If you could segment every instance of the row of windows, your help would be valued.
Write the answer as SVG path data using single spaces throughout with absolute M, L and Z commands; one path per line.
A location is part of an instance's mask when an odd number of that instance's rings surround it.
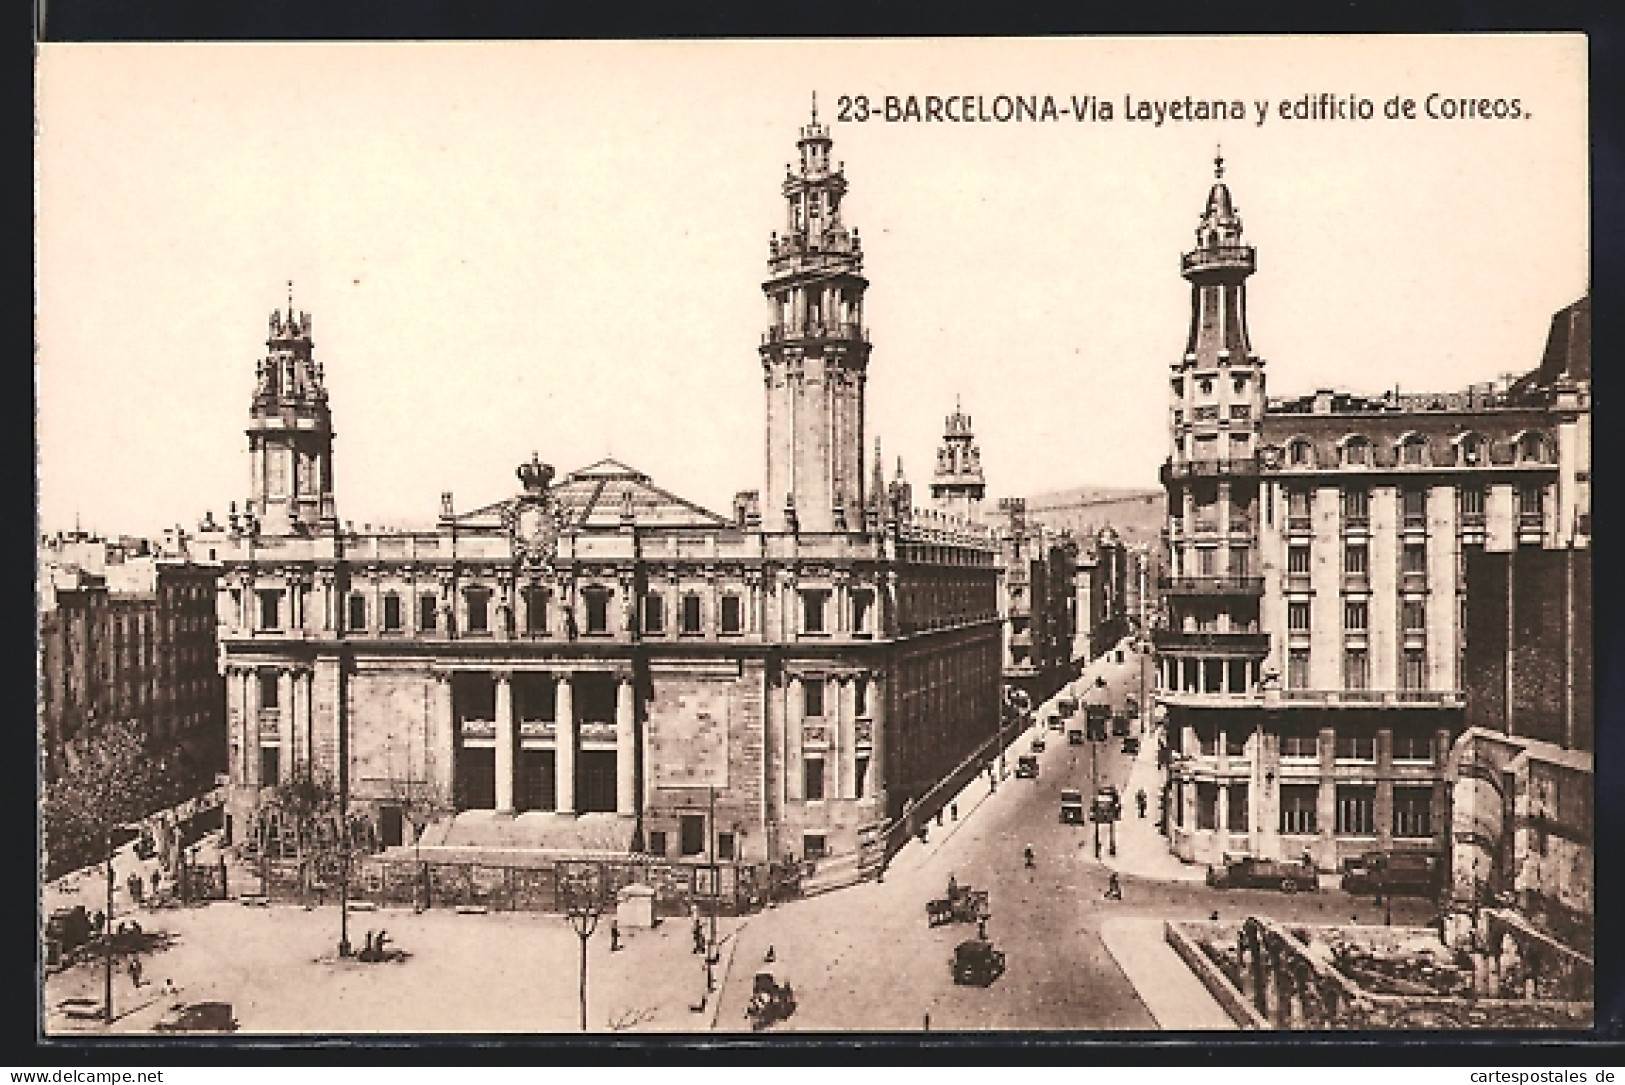
M 801 683 L 803 703 L 802 708 L 804 717 L 823 717 L 828 709 L 829 701 L 827 697 L 827 680 L 819 678 L 802 678 Z M 854 680 L 854 712 L 857 717 L 867 717 L 869 713 L 869 684 L 866 678 L 859 677 Z
M 1339 761 L 1376 762 L 1376 729 L 1357 727 L 1345 727 L 1338 730 L 1334 739 L 1334 758 Z M 1390 741 L 1392 758 L 1397 761 L 1431 762 L 1434 756 L 1431 736 L 1424 733 L 1402 731 L 1392 733 Z M 1284 730 L 1280 735 L 1280 755 L 1285 760 L 1314 761 L 1319 758 L 1319 734 L 1315 730 Z M 1232 758 L 1245 757 L 1249 732 L 1226 730 L 1223 735 L 1226 755 Z M 1200 753 L 1206 757 L 1216 757 L 1219 741 L 1219 730 L 1214 727 L 1197 727 L 1196 732 Z
M 1362 691 L 1371 688 L 1369 653 L 1364 647 L 1348 647 L 1344 649 L 1342 670 L 1343 690 Z M 1408 647 L 1403 650 L 1400 663 L 1399 688 L 1406 691 L 1422 691 L 1428 689 L 1426 651 L 1418 647 Z M 1311 689 L 1309 650 L 1304 648 L 1291 648 L 1288 653 L 1286 683 L 1288 689 Z M 1420 630 L 1420 617 L 1416 617 L 1418 625 L 1410 631 Z
M 1334 834 L 1341 836 L 1377 836 L 1376 791 L 1372 786 L 1351 785 L 1337 787 L 1334 802 Z M 1390 832 L 1397 838 L 1430 838 L 1433 834 L 1433 792 L 1428 787 L 1395 787 L 1393 793 Z M 1280 790 L 1279 832 L 1288 835 L 1313 835 L 1319 832 L 1319 789 L 1317 785 L 1283 785 Z M 1196 830 L 1216 830 L 1219 826 L 1219 786 L 1214 783 L 1196 783 L 1195 802 Z M 1226 826 L 1230 832 L 1249 832 L 1248 784 L 1229 784 L 1226 799 Z
M 1409 634 L 1419 634 L 1426 631 L 1426 605 L 1424 600 L 1407 598 L 1400 602 L 1400 629 Z M 1369 601 L 1362 599 L 1346 599 L 1343 605 L 1343 629 L 1348 632 L 1364 632 L 1368 630 L 1369 620 Z M 1288 601 L 1288 631 L 1296 633 L 1308 633 L 1311 628 L 1311 607 L 1308 601 Z
M 1436 457 L 1428 439 L 1420 434 L 1411 434 L 1404 437 L 1393 447 L 1396 462 L 1402 466 L 1417 467 L 1432 465 L 1447 466 L 1477 466 L 1487 461 L 1489 444 L 1483 437 L 1470 433 L 1451 440 L 1450 450 L 1441 457 Z M 1337 465 L 1354 467 L 1375 465 L 1374 443 L 1362 436 L 1347 436 L 1337 443 Z M 1543 434 L 1527 431 L 1516 439 L 1513 448 L 1517 463 L 1549 463 L 1550 446 Z M 1316 467 L 1315 449 L 1307 437 L 1289 441 L 1286 459 L 1291 466 Z
M 1417 488 L 1404 488 L 1399 491 L 1402 525 L 1407 528 L 1425 528 L 1429 490 Z M 1344 487 L 1340 491 L 1340 512 L 1345 523 L 1353 526 L 1369 522 L 1370 490 Z M 1482 486 L 1457 486 L 1457 511 L 1464 524 L 1479 521 L 1485 516 L 1486 488 Z M 1541 483 L 1523 483 L 1513 489 L 1514 511 L 1520 518 L 1535 517 L 1543 513 L 1545 488 Z M 1305 522 L 1310 516 L 1312 491 L 1300 487 L 1286 490 L 1288 521 Z

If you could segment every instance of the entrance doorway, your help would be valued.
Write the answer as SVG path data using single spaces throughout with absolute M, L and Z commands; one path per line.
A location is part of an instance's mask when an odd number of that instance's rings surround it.
M 578 753 L 577 776 L 577 808 L 580 813 L 602 812 L 611 813 L 616 812 L 616 763 L 617 755 L 614 750 L 582 750 Z
M 706 818 L 702 815 L 681 815 L 680 820 L 680 855 L 686 857 L 705 854 L 705 829 Z
M 401 806 L 394 804 L 382 804 L 379 809 L 380 831 L 380 841 L 385 848 L 403 845 L 403 819 Z

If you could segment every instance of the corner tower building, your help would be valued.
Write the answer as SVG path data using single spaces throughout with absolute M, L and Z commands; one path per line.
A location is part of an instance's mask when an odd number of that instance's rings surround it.
M 774 234 L 770 241 L 769 277 L 762 285 L 768 301 L 769 326 L 760 348 L 767 394 L 765 522 L 770 530 L 825 532 L 861 527 L 863 502 L 864 391 L 870 346 L 861 318 L 865 287 L 859 236 L 844 225 L 840 205 L 848 187 L 841 165 L 831 165 L 829 128 L 819 124 L 815 105 L 810 123 L 800 130 L 798 168 L 788 169 L 782 187 L 786 205 L 785 235 Z

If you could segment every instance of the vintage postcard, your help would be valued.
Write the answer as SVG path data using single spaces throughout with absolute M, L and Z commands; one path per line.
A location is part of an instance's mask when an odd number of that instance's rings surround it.
M 42 45 L 37 63 L 37 318 L 42 1034 L 699 1033 L 1590 1028 L 1594 1009 L 1587 43 L 1581 34 L 1421 37 Z

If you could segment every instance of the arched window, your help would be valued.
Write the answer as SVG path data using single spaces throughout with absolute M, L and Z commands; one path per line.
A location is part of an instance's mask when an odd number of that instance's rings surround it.
M 1400 463 L 1405 466 L 1420 466 L 1425 463 L 1426 455 L 1426 440 L 1419 435 L 1411 434 L 1402 439 L 1400 446 Z
M 1300 438 L 1291 442 L 1289 449 L 1289 463 L 1294 466 L 1309 466 L 1313 464 L 1312 447 L 1308 440 Z
M 1477 466 L 1484 461 L 1486 452 L 1483 439 L 1475 433 L 1469 432 L 1457 438 L 1458 466 Z
M 1365 437 L 1354 436 L 1346 439 L 1343 445 L 1343 458 L 1345 466 L 1368 466 L 1371 461 L 1371 450 L 1369 441 Z
M 1545 462 L 1546 456 L 1546 444 L 1543 435 L 1538 432 L 1531 431 L 1523 434 L 1519 437 L 1517 446 L 1519 463 L 1538 463 Z

